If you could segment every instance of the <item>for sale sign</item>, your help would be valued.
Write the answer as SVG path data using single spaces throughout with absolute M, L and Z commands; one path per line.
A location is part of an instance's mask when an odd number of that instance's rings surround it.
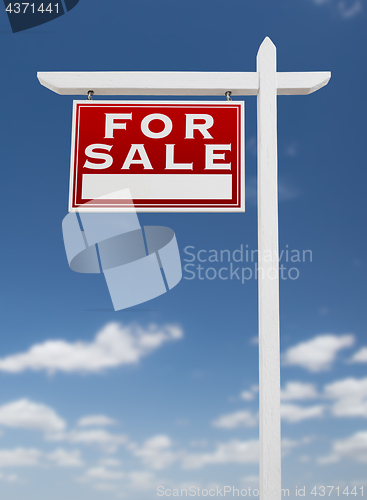
M 136 211 L 201 212 L 244 211 L 244 102 L 234 101 L 212 102 L 168 101 L 74 101 L 71 164 L 70 211 L 123 211 L 131 209 L 131 200 L 126 200 L 126 189 L 130 190 L 131 197 Z

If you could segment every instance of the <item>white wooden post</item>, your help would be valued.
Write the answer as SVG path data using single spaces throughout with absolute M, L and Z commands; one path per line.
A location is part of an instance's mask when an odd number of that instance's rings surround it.
M 258 95 L 258 251 L 259 257 L 258 285 L 259 305 L 259 370 L 260 426 L 260 500 L 281 500 L 281 441 L 280 418 L 280 360 L 279 337 L 279 284 L 277 146 L 277 95 L 305 95 L 315 92 L 327 84 L 331 76 L 331 72 L 276 72 L 276 48 L 268 36 L 260 46 L 257 57 L 257 72 L 49 72 L 41 72 L 37 74 L 40 83 L 54 92 L 64 95 L 86 95 L 90 89 L 97 95 L 209 95 L 224 96 L 226 91 L 231 91 L 233 96 Z
M 277 116 L 277 93 L 276 48 L 270 39 L 266 38 L 260 46 L 257 57 L 257 70 L 260 80 L 257 100 L 258 138 L 258 295 L 259 321 L 259 381 L 260 471 L 260 500 L 281 500 L 281 439 L 280 416 L 280 352 L 279 329 L 279 278 L 278 223 Z

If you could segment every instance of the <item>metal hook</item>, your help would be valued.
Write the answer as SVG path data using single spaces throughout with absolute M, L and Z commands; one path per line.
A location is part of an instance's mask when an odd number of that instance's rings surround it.
M 87 94 L 88 94 L 87 100 L 92 100 L 93 94 L 94 96 L 94 92 L 93 90 L 89 90 Z
M 225 95 L 227 99 L 227 101 L 232 101 L 231 97 L 232 93 L 231 91 L 227 91 L 226 90 Z

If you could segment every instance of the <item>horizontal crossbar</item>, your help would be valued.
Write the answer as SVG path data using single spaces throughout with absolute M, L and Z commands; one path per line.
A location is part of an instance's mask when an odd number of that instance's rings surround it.
M 242 96 L 257 95 L 259 88 L 259 74 L 255 72 L 39 72 L 37 76 L 42 85 L 55 92 L 62 95 L 87 95 L 88 90 L 93 90 L 96 95 L 138 95 L 149 96 L 153 95 L 166 96 L 170 95 L 179 96 L 198 95 L 205 96 L 224 96 L 226 91 L 231 91 L 233 95 Z M 277 81 L 278 95 L 306 95 L 316 91 L 327 84 L 331 76 L 331 72 L 277 72 Z

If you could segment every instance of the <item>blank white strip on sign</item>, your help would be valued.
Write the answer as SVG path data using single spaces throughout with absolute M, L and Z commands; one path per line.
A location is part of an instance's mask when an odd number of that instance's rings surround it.
M 203 175 L 199 174 L 155 174 L 151 175 L 143 174 L 84 174 L 82 186 L 82 198 L 90 200 L 103 197 L 105 199 L 116 199 L 116 191 L 126 189 L 130 190 L 132 199 L 136 200 L 143 199 L 232 199 L 232 176 L 224 174 L 219 175 L 207 174 Z M 111 194 L 111 198 L 107 195 Z

